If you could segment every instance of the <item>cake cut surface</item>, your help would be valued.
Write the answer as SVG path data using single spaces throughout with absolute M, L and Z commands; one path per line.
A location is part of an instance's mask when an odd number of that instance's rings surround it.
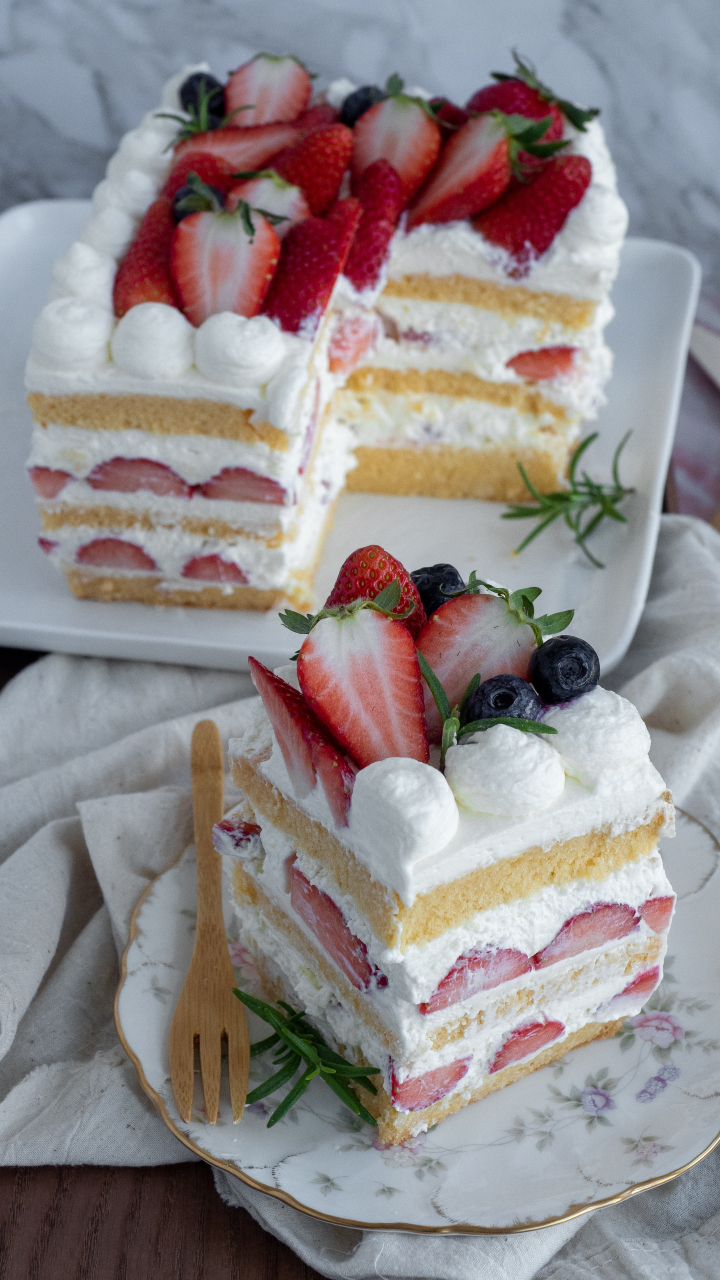
M 40 546 L 81 598 L 268 610 L 285 597 L 298 608 L 311 608 L 313 575 L 341 490 L 513 501 L 528 496 L 522 473 L 540 493 L 561 487 L 582 420 L 595 415 L 612 362 L 603 338 L 627 218 L 596 114 L 560 101 L 518 61 L 514 75 L 476 93 L 466 108 L 404 88 L 399 76 L 367 93 L 339 80 L 313 101 L 308 73 L 296 59 L 258 55 L 220 84 L 203 64 L 180 71 L 163 90 L 161 106 L 124 137 L 93 197 L 93 215 L 78 241 L 54 265 L 50 300 L 37 319 L 25 377 L 35 424 L 28 466 L 43 526 Z M 240 101 L 253 91 L 264 105 Z
M 428 567 L 410 574 L 426 621 L 411 635 L 412 607 L 398 611 L 407 572 L 375 545 L 350 556 L 326 605 L 315 617 L 285 613 L 285 623 L 305 636 L 295 663 L 271 673 L 251 659 L 252 677 L 261 696 L 228 752 L 234 781 L 245 797 L 214 836 L 229 873 L 241 937 L 255 958 L 267 997 L 299 1007 L 334 1049 L 358 1067 L 378 1066 L 376 1095 L 357 1090 L 384 1143 L 398 1143 L 595 1038 L 614 1035 L 622 1020 L 638 1012 L 660 981 L 675 898 L 658 853 L 658 838 L 672 833 L 673 803 L 648 757 L 649 735 L 634 706 L 598 684 L 598 660 L 588 643 L 558 632 L 570 624 L 573 612 L 536 616 L 534 587 L 510 597 L 500 588 L 466 587 L 451 565 Z M 454 707 L 425 655 L 437 630 L 451 630 L 468 611 L 490 610 L 496 623 L 482 659 L 488 672 L 508 661 L 503 635 L 521 631 L 515 672 L 475 673 L 476 649 L 466 657 L 465 691 Z M 435 697 L 439 731 L 424 710 L 426 750 L 419 749 L 414 721 L 402 711 L 412 694 L 423 704 L 423 689 Z M 371 707 L 378 725 L 393 720 L 395 736 L 369 737 L 359 706 Z M 379 637 L 367 654 L 365 618 Z M 436 582 L 452 583 L 453 598 L 438 596 Z M 406 684 L 400 704 L 394 691 Z

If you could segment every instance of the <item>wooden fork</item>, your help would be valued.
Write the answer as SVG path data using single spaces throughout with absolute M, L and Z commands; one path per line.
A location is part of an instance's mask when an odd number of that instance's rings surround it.
M 221 858 L 212 845 L 212 826 L 223 817 L 223 754 L 219 730 L 213 721 L 207 719 L 196 724 L 192 737 L 191 762 L 195 840 L 197 863 L 197 928 L 191 964 L 174 1013 L 169 1040 L 171 1079 L 176 1104 L 183 1121 L 191 1120 L 194 1080 L 194 1045 L 199 1040 L 201 1077 L 208 1123 L 216 1123 L 219 1102 L 222 1040 L 226 1036 L 230 1093 L 234 1123 L 241 1119 L 247 1093 L 249 1062 L 249 1039 L 244 1007 L 232 993 L 236 984 L 223 922 Z

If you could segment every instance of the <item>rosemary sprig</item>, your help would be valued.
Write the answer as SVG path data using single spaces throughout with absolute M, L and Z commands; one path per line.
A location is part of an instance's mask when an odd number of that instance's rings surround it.
M 296 1082 L 271 1115 L 267 1123 L 268 1128 L 274 1126 L 297 1101 L 314 1077 L 322 1079 L 351 1111 L 369 1124 L 376 1126 L 376 1120 L 363 1106 L 344 1081 L 351 1079 L 372 1094 L 378 1093 L 368 1076 L 380 1073 L 376 1067 L 356 1067 L 330 1049 L 316 1030 L 305 1021 L 303 1012 L 294 1010 L 284 1001 L 278 1002 L 285 1013 L 235 987 L 234 995 L 248 1008 L 273 1028 L 273 1034 L 249 1047 L 252 1058 L 274 1048 L 273 1063 L 279 1068 L 271 1077 L 247 1094 L 246 1103 L 251 1104 L 259 1101 L 289 1082 L 304 1062 L 305 1068 Z
M 517 464 L 524 482 L 535 500 L 533 504 L 508 504 L 509 509 L 501 515 L 503 519 L 537 518 L 538 522 L 535 528 L 516 548 L 514 554 L 519 554 L 533 539 L 558 518 L 562 517 L 575 536 L 575 541 L 592 564 L 599 568 L 605 567 L 588 549 L 586 542 L 605 516 L 618 522 L 627 523 L 627 518 L 617 510 L 617 504 L 636 490 L 622 486 L 619 476 L 619 461 L 621 453 L 632 432 L 628 431 L 616 449 L 612 464 L 612 483 L 603 485 L 593 481 L 584 470 L 581 479 L 576 478 L 577 466 L 582 455 L 597 438 L 598 433 L 594 432 L 581 443 L 572 455 L 568 472 L 569 488 L 548 494 L 542 494 L 537 491 L 528 477 L 521 463 Z M 589 514 L 596 507 L 595 514 Z

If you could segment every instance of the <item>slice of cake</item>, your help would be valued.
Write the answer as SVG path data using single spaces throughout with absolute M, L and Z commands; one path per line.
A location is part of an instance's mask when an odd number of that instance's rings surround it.
M 510 595 L 473 578 L 466 587 L 455 572 L 454 595 L 448 599 L 448 565 L 412 575 L 377 546 L 350 556 L 324 609 L 314 619 L 285 614 L 287 624 L 305 636 L 295 664 L 273 673 L 251 658 L 252 675 L 261 698 L 243 735 L 228 745 L 233 778 L 246 797 L 216 830 L 216 845 L 228 862 L 242 939 L 255 956 L 267 995 L 302 1008 L 328 1042 L 356 1064 L 381 1067 L 377 1096 L 361 1100 L 377 1119 L 381 1142 L 397 1143 L 590 1040 L 615 1034 L 623 1018 L 636 1014 L 660 981 L 674 899 L 657 849 L 658 837 L 672 832 L 672 802 L 648 756 L 649 734 L 632 704 L 598 685 L 598 657 L 585 641 L 553 634 L 568 625 L 572 613 L 534 617 L 535 588 Z
M 337 198 L 352 146 L 351 133 L 328 107 L 307 109 L 311 79 L 295 59 L 259 56 L 219 86 L 206 67 L 187 68 L 166 86 L 161 107 L 124 138 L 93 198 L 93 215 L 78 242 L 54 264 L 52 298 L 36 322 L 26 380 L 36 425 L 28 464 L 42 519 L 41 546 L 67 577 L 74 594 L 86 598 L 265 609 L 286 598 L 305 608 L 332 506 L 353 463 L 349 431 L 327 425 L 327 406 L 334 384 L 328 368 L 328 306 L 360 214 L 357 200 Z M 276 167 L 270 177 L 246 178 L 273 157 Z M 246 110 L 245 99 L 252 92 L 259 104 Z
M 383 328 L 375 351 L 352 372 L 333 402 L 336 421 L 350 425 L 356 433 L 358 466 L 347 480 L 350 490 L 510 501 L 528 496 L 516 464 L 521 463 L 534 486 L 544 493 L 561 487 L 582 420 L 596 416 L 613 361 L 602 334 L 613 313 L 608 294 L 618 268 L 628 218 L 597 116 L 559 100 L 518 60 L 515 74 L 475 93 L 463 110 L 439 98 L 432 102 L 439 155 L 428 175 L 420 169 L 420 191 L 413 184 L 432 123 L 421 97 L 396 92 L 372 105 L 366 87 L 349 94 L 347 81 L 331 87 L 331 99 L 343 106 L 342 118 L 354 123 L 354 170 L 357 192 L 363 164 L 384 155 L 411 183 L 410 204 L 395 235 L 374 308 Z

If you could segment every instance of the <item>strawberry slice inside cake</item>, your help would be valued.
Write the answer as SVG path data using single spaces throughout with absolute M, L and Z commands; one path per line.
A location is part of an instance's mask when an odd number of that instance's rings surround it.
M 673 803 L 649 759 L 649 734 L 633 705 L 600 685 L 598 656 L 587 642 L 564 633 L 573 612 L 536 613 L 537 588 L 511 593 L 443 563 L 409 572 L 376 543 L 349 555 L 323 608 L 314 615 L 286 611 L 281 617 L 301 645 L 295 661 L 274 672 L 249 659 L 258 697 L 228 749 L 233 778 L 245 797 L 215 830 L 215 841 L 230 874 L 240 936 L 253 954 L 268 998 L 288 1000 L 352 1064 L 375 1069 L 376 1096 L 361 1095 L 384 1143 L 398 1143 L 593 1039 L 614 1035 L 624 1019 L 638 1013 L 660 982 L 675 898 L 658 853 L 658 836 L 672 833 Z

